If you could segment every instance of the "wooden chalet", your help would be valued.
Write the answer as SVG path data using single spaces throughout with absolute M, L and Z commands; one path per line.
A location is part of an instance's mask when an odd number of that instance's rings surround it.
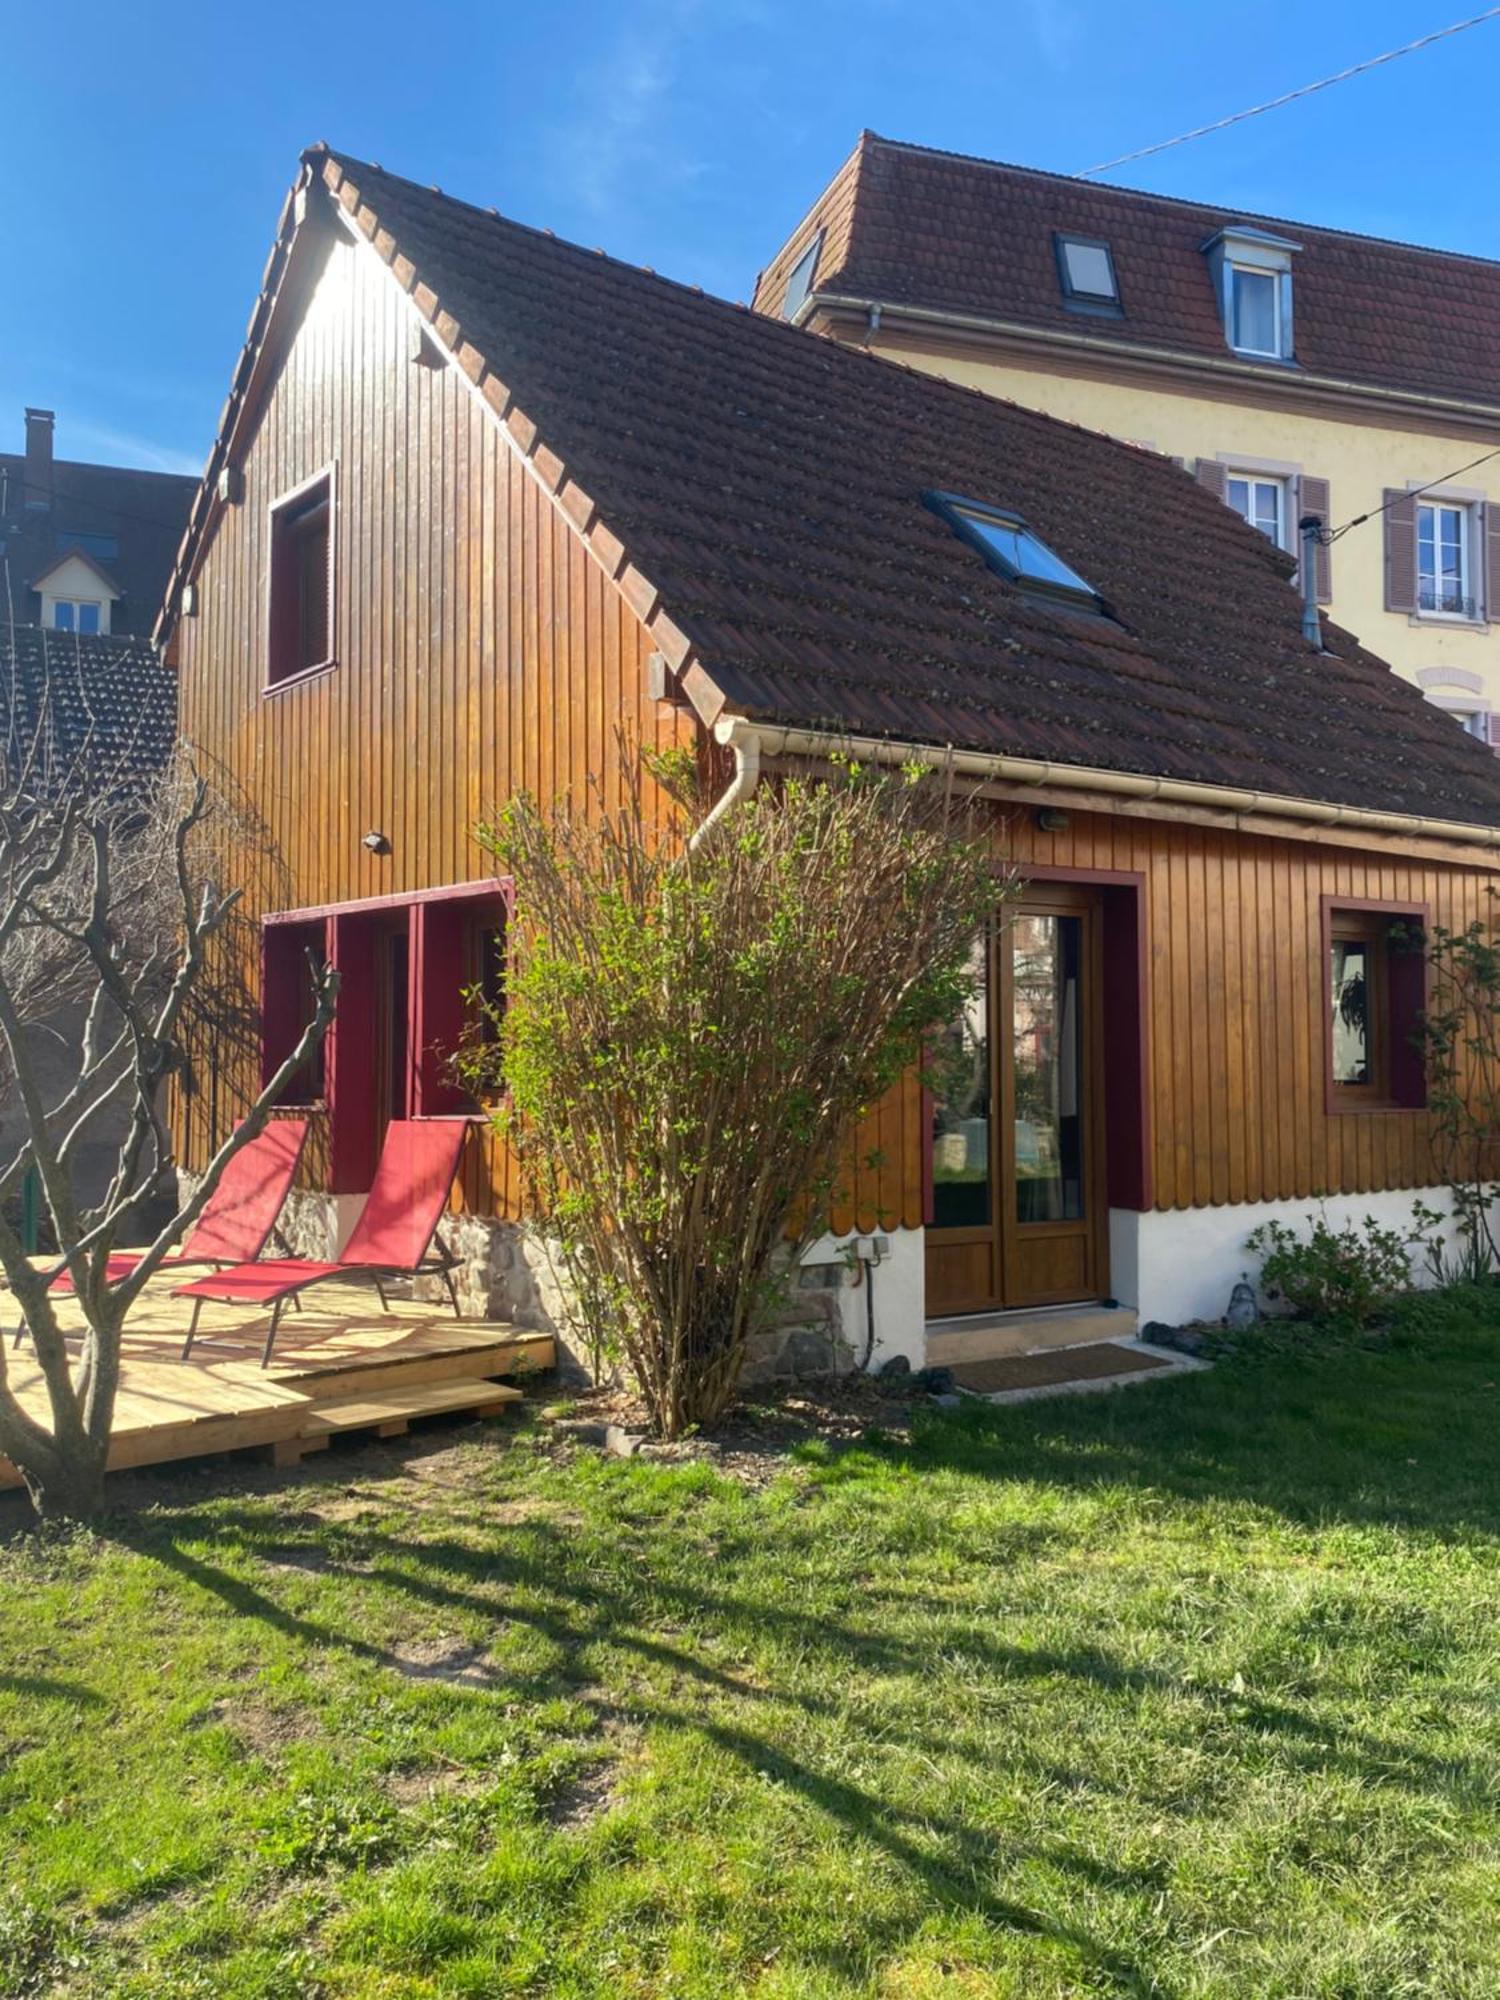
M 308 152 L 286 207 L 158 630 L 178 671 L 183 732 L 264 825 L 240 858 L 262 939 L 265 1059 L 274 1062 L 301 1020 L 303 948 L 323 950 L 345 973 L 340 1017 L 306 1093 L 319 1129 L 306 1172 L 331 1234 L 347 1228 L 389 1116 L 466 1117 L 442 1056 L 462 1026 L 461 988 L 503 966 L 507 885 L 488 879 L 471 827 L 518 787 L 546 797 L 614 773 L 613 735 L 697 749 L 738 793 L 787 759 L 850 743 L 876 759 L 950 751 L 993 797 L 996 844 L 1027 878 L 1017 922 L 976 945 L 986 983 L 926 1082 L 914 1075 L 871 1113 L 835 1235 L 873 1239 L 878 1352 L 922 1359 L 1120 1330 L 1117 1306 L 1151 1320 L 1221 1313 L 1256 1221 L 1333 1202 L 1399 1220 L 1434 1179 L 1423 1078 L 1409 1048 L 1422 971 L 1392 935 L 1413 919 L 1465 924 L 1500 883 L 1500 762 L 1335 625 L 1309 643 L 1288 559 L 1169 460 L 764 318 L 321 148 Z M 472 1306 L 543 1325 L 549 1296 L 515 1226 L 509 1163 L 477 1122 L 452 1227 Z M 183 1108 L 182 1157 L 190 1170 L 236 1108 L 235 1078 Z M 864 1310 L 828 1243 L 819 1249 L 836 1311 L 862 1343 Z

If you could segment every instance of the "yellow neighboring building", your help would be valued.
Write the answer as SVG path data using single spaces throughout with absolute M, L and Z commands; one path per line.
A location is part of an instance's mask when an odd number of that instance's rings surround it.
M 1500 264 L 903 145 L 867 134 L 756 283 L 755 309 L 1174 457 L 1283 547 L 1296 552 L 1298 517 L 1313 512 L 1335 529 L 1364 515 L 1320 555 L 1319 593 L 1333 620 L 1420 685 L 1431 700 L 1500 751 Z

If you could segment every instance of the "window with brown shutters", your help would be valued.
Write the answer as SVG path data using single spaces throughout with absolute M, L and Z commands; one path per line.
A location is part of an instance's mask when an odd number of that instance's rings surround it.
M 1482 616 L 1493 621 L 1500 612 L 1500 503 L 1486 502 L 1482 507 L 1480 536 L 1482 555 L 1481 571 L 1483 595 Z
M 1305 514 L 1318 516 L 1325 532 L 1332 526 L 1330 484 L 1326 479 L 1303 474 L 1298 480 L 1297 524 Z M 1331 563 L 1332 550 L 1326 542 L 1321 542 L 1315 552 L 1316 598 L 1321 605 L 1332 602 Z M 1300 558 L 1300 529 L 1298 529 L 1296 544 Z
M 1413 613 L 1417 610 L 1418 587 L 1416 498 L 1410 492 L 1388 489 L 1383 493 L 1385 604 L 1389 611 Z

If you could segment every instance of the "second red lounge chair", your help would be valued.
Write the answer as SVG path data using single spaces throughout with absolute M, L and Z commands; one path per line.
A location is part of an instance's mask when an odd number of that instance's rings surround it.
M 434 1274 L 442 1276 L 456 1317 L 459 1309 L 451 1274 L 455 1260 L 440 1242 L 433 1254 L 434 1239 L 455 1177 L 468 1128 L 464 1120 L 393 1120 L 389 1125 L 368 1198 L 344 1250 L 336 1260 L 274 1259 L 246 1262 L 177 1287 L 173 1296 L 194 1298 L 194 1310 L 181 1359 L 190 1356 L 205 1299 L 272 1311 L 261 1366 L 269 1364 L 284 1303 L 309 1287 L 329 1279 L 369 1278 L 376 1284 L 383 1308 L 389 1310 L 382 1280 L 388 1277 Z

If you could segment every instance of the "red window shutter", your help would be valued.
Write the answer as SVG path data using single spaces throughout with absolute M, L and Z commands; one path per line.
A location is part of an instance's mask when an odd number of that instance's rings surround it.
M 1194 475 L 1198 482 L 1222 501 L 1226 498 L 1226 469 L 1222 461 L 1200 458 L 1194 464 Z
M 1414 495 L 1404 491 L 1387 490 L 1383 493 L 1385 533 L 1385 602 L 1387 610 L 1412 613 L 1417 610 L 1417 503 Z
M 1484 597 L 1482 612 L 1487 619 L 1493 621 L 1500 617 L 1500 503 L 1486 502 L 1481 509 L 1481 535 L 1483 554 L 1482 570 Z
M 461 902 L 442 900 L 416 904 L 413 909 L 412 1032 L 415 1114 L 429 1116 L 460 1112 L 468 1106 L 461 1086 L 453 1079 L 451 1065 L 465 1030 L 465 924 L 468 906 Z
M 1297 510 L 1299 522 L 1303 515 L 1311 514 L 1319 517 L 1325 530 L 1331 526 L 1330 482 L 1325 479 L 1302 474 L 1299 480 Z M 1316 598 L 1321 605 L 1332 602 L 1331 572 L 1331 548 L 1325 544 L 1318 545 L 1315 556 Z M 1300 536 L 1297 546 L 1300 556 Z

